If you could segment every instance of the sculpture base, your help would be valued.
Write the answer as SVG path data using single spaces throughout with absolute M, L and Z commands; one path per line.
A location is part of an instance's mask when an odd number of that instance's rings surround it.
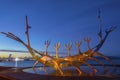
M 51 67 L 46 67 L 46 69 L 42 67 L 37 67 L 37 69 L 36 67 L 34 71 L 32 68 L 28 68 L 23 70 L 24 72 L 36 74 L 46 75 L 62 76 L 57 72 Z M 88 75 L 92 72 L 92 68 L 91 70 L 88 66 L 82 66 L 80 67 L 83 72 L 84 70 L 84 73 L 80 75 L 79 74 L 77 70 L 74 69 L 76 68 L 71 67 L 67 68 L 63 68 L 62 70 L 64 74 L 65 75 L 61 75 L 64 76 L 90 76 Z M 110 75 L 114 76 L 112 75 L 117 76 L 120 72 L 120 68 L 116 70 L 118 71 L 114 72 L 113 73 L 114 69 L 113 66 L 107 66 L 108 70 L 108 72 L 105 72 L 104 68 L 102 67 L 104 66 L 93 66 L 99 71 L 93 76 L 103 76 L 101 75 L 108 76 L 112 76 Z

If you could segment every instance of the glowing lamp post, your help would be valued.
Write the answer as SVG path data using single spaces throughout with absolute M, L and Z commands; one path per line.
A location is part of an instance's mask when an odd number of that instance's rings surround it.
M 18 67 L 18 63 L 17 63 L 19 59 L 20 58 L 15 58 L 15 67 L 17 68 Z

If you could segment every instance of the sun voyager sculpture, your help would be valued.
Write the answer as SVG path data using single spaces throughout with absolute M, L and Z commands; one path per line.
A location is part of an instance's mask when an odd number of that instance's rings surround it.
M 88 63 L 89 60 L 91 60 L 95 61 L 104 67 L 104 73 L 109 72 L 108 68 L 104 65 L 105 64 L 94 56 L 99 56 L 103 58 L 108 61 L 111 65 L 113 65 L 114 68 L 115 66 L 109 58 L 103 54 L 99 52 L 99 50 L 103 45 L 107 38 L 110 33 L 115 30 L 116 27 L 113 26 L 108 29 L 105 30 L 105 35 L 103 35 L 101 23 L 100 18 L 100 16 L 98 16 L 99 25 L 100 29 L 100 33 L 99 31 L 98 35 L 100 39 L 100 40 L 97 45 L 94 46 L 96 47 L 91 48 L 90 46 L 90 42 L 91 38 L 88 38 L 88 37 L 83 40 L 87 43 L 88 48 L 87 51 L 83 52 L 81 52 L 80 47 L 82 43 L 82 41 L 76 42 L 75 43 L 76 48 L 77 46 L 78 52 L 76 55 L 71 56 L 70 49 L 71 51 L 72 44 L 70 43 L 71 44 L 66 44 L 65 46 L 68 52 L 68 56 L 64 57 L 59 57 L 59 55 L 58 51 L 60 47 L 60 42 L 56 43 L 54 47 L 56 51 L 56 53 L 55 57 L 49 55 L 48 52 L 48 48 L 50 44 L 50 41 L 45 41 L 46 52 L 45 50 L 45 52 L 41 52 L 33 48 L 30 43 L 29 35 L 29 31 L 30 27 L 29 28 L 28 22 L 27 15 L 26 18 L 26 30 L 25 34 L 26 36 L 27 42 L 24 42 L 24 41 L 14 34 L 9 32 L 1 32 L 1 33 L 14 40 L 22 44 L 27 48 L 29 52 L 36 61 L 34 65 L 33 66 L 33 70 L 37 69 L 36 68 L 36 64 L 39 63 L 43 64 L 44 69 L 46 69 L 46 67 L 51 67 L 56 71 L 54 72 L 58 74 L 56 75 L 63 76 L 68 76 L 65 71 L 67 69 L 70 67 L 74 67 L 73 68 L 76 72 L 78 75 L 79 76 L 87 75 L 88 76 L 94 76 L 98 70 L 95 67 Z M 92 71 L 89 73 L 84 72 L 80 67 L 82 65 L 87 65 Z M 115 67 L 114 69 L 116 69 Z

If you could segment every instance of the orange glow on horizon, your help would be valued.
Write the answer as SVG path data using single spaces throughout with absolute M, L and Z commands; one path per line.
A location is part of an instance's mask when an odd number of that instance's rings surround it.
M 18 57 L 30 57 L 32 56 L 28 53 L 22 53 L 10 52 L 0 52 L 0 58 L 4 58 L 2 57 L 8 58 L 11 53 L 12 55 L 13 58 Z

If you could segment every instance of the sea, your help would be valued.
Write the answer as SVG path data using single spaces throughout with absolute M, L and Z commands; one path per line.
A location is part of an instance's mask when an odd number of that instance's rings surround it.
M 46 72 L 43 70 L 43 65 L 41 63 L 39 63 L 36 65 L 36 70 L 37 72 L 35 72 L 32 68 L 32 67 L 36 61 L 33 60 L 28 60 L 28 61 L 2 61 L 2 62 L 0 62 L 0 66 L 13 67 L 13 68 L 26 68 L 27 67 L 28 68 L 23 70 L 24 72 L 33 73 L 33 74 L 46 74 Z M 114 58 L 110 58 L 111 61 L 112 61 L 113 64 L 115 65 L 117 65 L 116 69 L 117 68 L 116 72 L 114 73 L 115 75 L 120 75 L 120 58 L 116 58 L 114 57 Z M 103 72 L 103 70 L 104 69 L 103 66 L 100 66 L 99 63 L 97 63 L 96 61 L 88 60 L 89 65 L 90 64 L 93 65 L 98 70 L 99 73 L 96 74 L 99 75 Z M 106 67 L 108 67 L 109 70 L 110 70 L 110 72 L 112 72 L 114 68 L 113 66 L 111 66 L 111 63 L 109 61 L 107 61 L 101 58 L 97 59 L 99 60 L 106 65 Z M 80 66 L 81 69 L 86 72 L 90 72 L 91 69 L 87 66 L 85 65 Z M 53 71 L 51 68 L 48 67 L 47 69 L 47 72 L 49 72 L 49 73 L 47 73 L 48 74 Z M 38 70 L 38 67 L 39 67 L 39 70 Z M 95 64 L 97 64 L 95 65 Z M 93 64 L 94 64 L 94 65 Z M 41 69 L 41 70 L 40 70 Z

